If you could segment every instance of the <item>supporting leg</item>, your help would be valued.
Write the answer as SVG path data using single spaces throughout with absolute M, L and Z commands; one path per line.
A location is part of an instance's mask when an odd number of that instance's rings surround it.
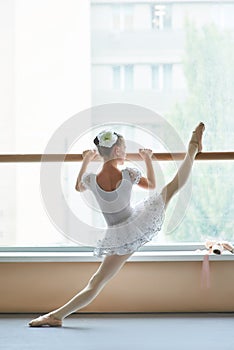
M 200 123 L 196 128 L 189 143 L 188 150 L 184 160 L 177 173 L 171 182 L 166 185 L 162 190 L 162 195 L 165 203 L 165 207 L 166 207 L 171 199 L 185 184 L 190 175 L 195 157 L 198 152 L 201 152 L 202 148 L 202 135 L 204 131 L 205 128 L 203 123 Z
M 96 272 L 91 278 L 88 283 L 86 287 L 77 294 L 70 300 L 68 302 L 58 309 L 53 311 L 48 314 L 39 317 L 29 322 L 30 326 L 38 327 L 39 326 L 46 325 L 57 326 L 62 325 L 62 319 L 74 312 L 82 308 L 90 303 L 101 291 L 107 283 L 109 281 L 118 273 L 126 261 L 133 253 L 125 255 L 118 255 L 106 256 Z

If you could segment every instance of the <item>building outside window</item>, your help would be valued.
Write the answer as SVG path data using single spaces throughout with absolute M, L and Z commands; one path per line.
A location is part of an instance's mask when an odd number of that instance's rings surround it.
M 130 65 L 120 65 L 114 66 L 112 67 L 113 77 L 113 89 L 120 90 L 129 90 L 133 89 L 133 70 L 134 66 L 129 64 Z
M 172 8 L 170 4 L 162 4 L 159 3 L 152 5 L 151 9 L 152 17 L 152 28 L 155 30 L 159 30 L 170 29 L 172 25 Z
M 122 86 L 121 81 L 122 83 L 121 74 L 121 67 L 120 65 L 118 66 L 114 66 L 112 67 L 113 77 L 113 89 L 120 90 Z
M 152 89 L 157 90 L 161 89 L 160 88 L 160 84 L 159 67 L 161 66 L 157 65 L 151 65 L 152 83 Z
M 132 30 L 134 21 L 133 20 L 134 5 L 130 4 L 113 4 L 111 5 L 112 19 L 112 26 L 113 30 L 117 30 L 121 31 Z
M 173 65 L 171 64 L 162 64 L 154 65 L 155 64 L 151 65 L 151 74 L 152 80 L 151 78 L 152 85 L 152 89 L 155 90 L 162 91 L 162 90 L 166 91 L 170 91 L 171 90 L 173 85 L 172 74 Z
M 164 64 L 163 67 L 163 89 L 166 91 L 168 91 L 172 89 L 172 64 Z
M 103 53 L 107 54 L 104 61 L 119 58 L 121 62 L 125 60 L 131 61 L 135 67 L 134 73 L 137 83 L 128 94 L 128 98 L 134 103 L 151 108 L 160 113 L 174 125 L 182 136 L 182 140 L 187 140 L 189 131 L 196 123 L 197 119 L 205 118 L 214 131 L 209 131 L 209 142 L 207 135 L 206 144 L 206 151 L 211 151 L 224 149 L 232 150 L 234 146 L 232 136 L 224 137 L 229 142 L 225 147 L 220 139 L 226 134 L 225 130 L 217 136 L 216 126 L 220 116 L 224 113 L 221 106 L 226 110 L 228 104 L 230 108 L 230 93 L 233 85 L 231 81 L 232 72 L 230 60 L 220 63 L 228 51 L 228 47 L 233 47 L 228 38 L 233 36 L 234 11 L 234 1 L 220 4 L 216 2 L 198 1 L 178 2 L 174 1 L 154 2 L 149 1 L 142 3 L 136 2 L 134 13 L 134 28 L 130 35 L 123 31 L 118 38 L 118 46 L 114 45 L 116 38 L 108 43 Z M 212 235 L 218 235 L 222 230 L 217 220 L 219 210 L 217 204 L 212 204 L 213 212 L 206 201 L 200 206 L 195 195 L 185 218 L 174 234 L 164 236 L 163 239 L 168 242 L 191 242 L 204 240 L 202 231 L 206 230 Z M 198 194 L 210 185 L 204 181 L 209 177 L 213 183 L 217 183 L 216 188 L 220 188 L 220 175 L 225 167 L 231 171 L 232 162 L 207 162 L 195 162 L 193 183 L 194 189 Z M 111 100 L 126 101 L 125 95 L 116 92 L 112 95 L 111 89 L 107 89 L 103 94 L 97 90 L 93 93 L 95 103 L 106 103 Z M 162 165 L 168 180 L 173 176 L 173 165 L 166 161 Z M 230 217 L 233 207 L 225 210 L 227 220 L 224 231 L 228 232 L 231 221 Z M 118 72 L 119 78 L 119 87 L 124 85 L 124 71 L 122 67 Z M 151 30 L 144 28 L 139 23 L 151 21 Z M 215 81 L 222 81 L 225 90 L 219 89 Z M 219 47 L 224 47 L 220 56 L 214 47 Z M 223 199 L 222 206 L 226 208 L 226 203 L 230 201 L 230 198 Z M 204 79 L 203 85 L 199 87 L 200 79 Z M 113 51 L 106 49 L 113 44 Z M 154 125 L 149 125 L 150 130 L 154 130 Z M 196 219 L 200 223 L 197 227 L 195 223 Z M 194 34 L 196 38 L 197 52 L 196 50 Z M 229 29 L 229 34 L 222 29 Z M 229 113 L 225 111 L 226 120 Z M 198 90 L 194 93 L 195 85 Z M 219 121 L 222 129 L 223 122 Z M 195 27 L 188 27 L 193 23 Z M 196 230 L 190 229 L 196 226 Z M 225 39 L 221 40 L 222 35 Z

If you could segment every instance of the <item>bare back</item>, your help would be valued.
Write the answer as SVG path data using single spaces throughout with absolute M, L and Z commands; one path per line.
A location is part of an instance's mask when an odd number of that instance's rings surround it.
M 102 170 L 98 175 L 97 173 L 96 179 L 98 186 L 102 188 L 103 190 L 109 192 L 109 191 L 113 191 L 118 187 L 122 180 L 122 172 L 117 169 L 115 170 L 110 171 L 112 172 L 107 172 L 106 170 Z

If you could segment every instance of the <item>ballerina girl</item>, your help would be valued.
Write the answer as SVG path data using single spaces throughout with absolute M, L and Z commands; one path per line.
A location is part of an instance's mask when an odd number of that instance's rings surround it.
M 83 152 L 83 162 L 76 182 L 75 189 L 80 192 L 88 190 L 92 191 L 99 205 L 107 224 L 107 228 L 104 237 L 98 241 L 97 245 L 94 249 L 94 255 L 103 258 L 99 268 L 90 279 L 84 289 L 79 292 L 65 304 L 57 309 L 30 321 L 28 325 L 32 327 L 45 326 L 61 326 L 64 318 L 91 303 L 106 285 L 120 270 L 129 257 L 143 245 L 152 239 L 162 227 L 165 211 L 172 197 L 183 187 L 190 175 L 196 154 L 202 151 L 202 138 L 205 127 L 201 122 L 193 132 L 186 155 L 178 171 L 172 181 L 163 187 L 160 193 L 155 192 L 132 208 L 130 204 L 131 191 L 134 184 L 146 189 L 153 189 L 157 187 L 152 162 L 152 149 L 139 149 L 139 153 L 145 163 L 147 176 L 145 178 L 138 169 L 127 167 L 120 171 L 118 165 L 124 165 L 126 148 L 124 137 L 113 131 L 104 131 L 98 134 L 94 140 L 97 150 L 88 150 Z M 86 172 L 88 164 L 98 156 L 102 157 L 104 162 L 101 171 L 97 174 Z

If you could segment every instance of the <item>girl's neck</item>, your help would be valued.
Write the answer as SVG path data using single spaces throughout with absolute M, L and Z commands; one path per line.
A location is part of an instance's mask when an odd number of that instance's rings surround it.
M 109 160 L 105 160 L 103 166 L 103 170 L 110 170 L 114 168 L 116 168 L 117 170 L 118 163 L 116 159 L 113 159 Z

